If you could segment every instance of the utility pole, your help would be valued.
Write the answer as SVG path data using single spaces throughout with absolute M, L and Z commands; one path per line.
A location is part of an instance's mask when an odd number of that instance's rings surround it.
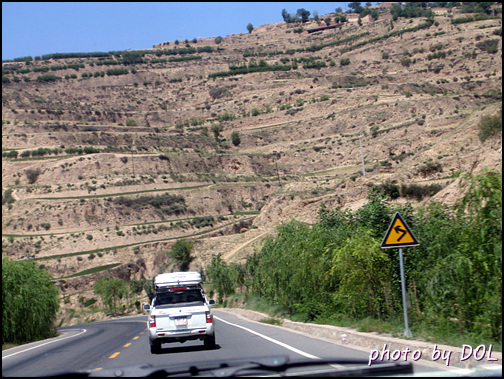
M 362 141 L 361 137 L 359 137 L 361 153 L 361 157 L 363 170 L 363 175 L 365 178 L 365 170 L 364 159 L 363 152 Z
M 279 185 L 281 188 L 281 183 L 279 174 L 278 165 L 278 161 L 276 161 L 275 164 L 276 164 L 276 168 L 277 174 Z
M 133 145 L 131 151 L 131 157 L 132 165 L 133 177 L 135 174 L 134 168 L 133 153 Z

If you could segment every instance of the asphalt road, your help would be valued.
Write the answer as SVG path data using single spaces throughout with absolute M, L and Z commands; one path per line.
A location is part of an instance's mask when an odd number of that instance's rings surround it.
M 357 350 L 328 341 L 307 336 L 285 328 L 244 320 L 233 314 L 214 309 L 217 349 L 207 350 L 200 341 L 188 341 L 184 343 L 163 344 L 161 353 L 156 355 L 150 353 L 146 323 L 147 316 L 140 316 L 97 322 L 58 329 L 63 334 L 59 337 L 21 346 L 2 352 L 2 376 L 47 376 L 84 370 L 104 370 L 148 363 L 154 366 L 167 365 L 185 365 L 189 366 L 203 362 L 227 362 L 237 359 L 287 355 L 290 361 L 296 361 L 323 359 L 363 359 L 366 363 L 369 359 L 369 352 Z M 415 369 L 422 371 L 435 370 L 415 363 Z

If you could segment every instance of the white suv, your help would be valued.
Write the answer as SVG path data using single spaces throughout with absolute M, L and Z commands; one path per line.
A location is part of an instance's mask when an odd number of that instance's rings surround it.
M 179 342 L 184 342 L 188 340 L 203 340 L 205 347 L 214 349 L 216 345 L 214 322 L 210 306 L 214 304 L 214 300 L 208 300 L 203 290 L 199 273 L 193 272 L 179 273 L 162 274 L 155 278 L 156 292 L 151 305 L 144 305 L 144 309 L 150 310 L 148 324 L 151 353 L 156 354 L 160 352 L 162 343 Z

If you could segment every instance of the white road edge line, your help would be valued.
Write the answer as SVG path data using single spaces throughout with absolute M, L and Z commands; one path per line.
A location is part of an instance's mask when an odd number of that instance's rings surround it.
M 62 338 L 56 337 L 56 339 L 28 348 L 2 357 L 2 360 L 9 357 L 28 351 L 54 342 L 60 341 L 65 339 L 75 337 L 84 333 L 88 331 L 86 329 L 82 329 L 81 328 L 82 332 L 75 335 L 67 336 Z
M 269 337 L 250 329 L 224 320 L 214 315 L 215 318 L 225 323 L 242 329 L 258 336 L 267 340 L 283 347 L 303 356 L 312 359 L 321 359 L 321 358 L 305 352 L 286 344 Z

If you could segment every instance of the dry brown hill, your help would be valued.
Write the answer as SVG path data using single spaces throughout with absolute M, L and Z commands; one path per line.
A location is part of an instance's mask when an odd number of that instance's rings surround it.
M 2 108 L 2 148 L 4 155 L 16 150 L 18 158 L 2 158 L 2 255 L 17 259 L 36 258 L 57 279 L 62 291 L 64 308 L 79 308 L 78 297 L 93 298 L 92 283 L 101 276 L 112 275 L 130 279 L 149 279 L 174 263 L 165 255 L 177 238 L 190 238 L 195 242 L 191 269 L 199 270 L 209 264 L 212 254 L 221 253 L 227 261 L 239 261 L 259 247 L 263 237 L 274 232 L 276 225 L 294 218 L 311 223 L 316 222 L 319 206 L 357 208 L 365 202 L 370 184 L 438 185 L 438 192 L 420 200 L 401 198 L 421 205 L 433 199 L 452 204 L 461 196 L 457 178 L 462 173 L 477 173 L 487 167 L 502 169 L 501 133 L 481 142 L 477 135 L 480 118 L 501 111 L 502 65 L 501 18 L 453 24 L 451 19 L 468 15 L 455 14 L 435 17 L 435 23 L 425 28 L 425 18 L 392 20 L 383 14 L 377 22 L 349 22 L 338 28 L 308 33 L 308 29 L 324 26 L 312 21 L 305 25 L 270 24 L 255 28 L 252 33 L 226 36 L 218 45 L 214 38 L 189 42 L 189 48 L 202 48 L 200 52 L 172 55 L 161 53 L 176 47 L 173 42 L 142 51 L 144 63 L 111 65 L 111 60 L 121 64 L 126 56 L 58 58 L 3 63 Z M 295 65 L 291 70 L 248 73 L 212 78 L 211 74 L 254 64 L 258 66 Z M 71 278 L 66 276 L 115 264 L 114 268 Z M 106 75 L 112 68 L 129 70 L 125 75 Z M 32 153 L 40 149 L 50 149 L 52 153 L 34 157 Z M 360 141 L 365 161 L 365 177 L 362 169 Z M 233 133 L 241 139 L 235 147 Z M 171 59 L 195 56 L 192 60 Z

